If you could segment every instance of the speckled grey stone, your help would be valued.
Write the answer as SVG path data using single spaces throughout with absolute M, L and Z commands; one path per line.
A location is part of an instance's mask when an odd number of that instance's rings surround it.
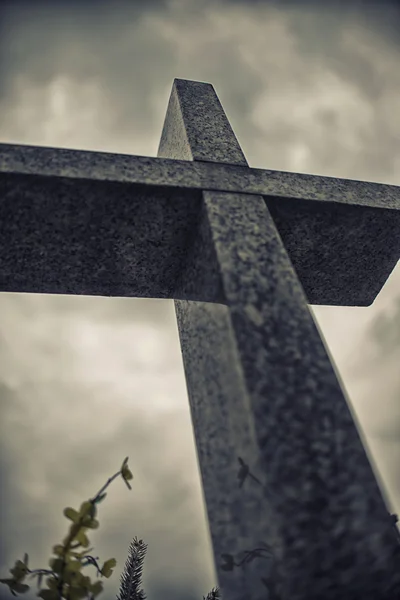
M 400 254 L 400 188 L 395 186 L 256 169 L 223 163 L 197 162 L 7 144 L 0 144 L 1 235 L 0 246 L 0 281 L 5 291 L 35 291 L 36 282 L 49 286 L 48 292 L 61 293 L 60 287 L 54 279 L 59 274 L 60 285 L 66 285 L 70 293 L 114 296 L 127 294 L 138 297 L 178 297 L 173 273 L 179 271 L 179 241 L 185 236 L 199 207 L 201 190 L 227 191 L 263 195 L 310 304 L 327 304 L 351 306 L 366 306 L 372 303 L 396 264 Z M 34 252 L 23 253 L 25 240 L 29 243 L 37 224 L 40 229 L 40 261 Z M 217 157 L 227 148 L 223 136 L 218 136 L 213 151 Z M 204 158 L 204 145 L 211 137 L 205 128 L 200 130 L 200 156 Z M 196 291 L 193 299 L 216 301 L 206 288 Z M 103 230 L 101 242 L 88 239 L 88 230 Z M 241 149 L 229 153 L 229 160 L 243 164 Z M 162 137 L 179 131 L 178 124 L 168 123 Z M 135 218 L 136 242 L 129 238 L 128 227 Z M 160 222 L 169 226 L 167 235 L 156 220 L 156 213 Z M 136 232 L 151 230 L 153 237 L 141 236 Z M 178 98 L 172 93 L 169 106 L 175 106 Z M 212 106 L 221 107 L 216 99 L 209 98 Z M 59 224 L 58 232 L 54 229 L 53 219 Z M 90 245 L 95 260 L 90 261 Z M 139 276 L 142 272 L 148 273 L 144 280 Z M 182 145 L 176 144 L 173 156 Z M 64 237 L 60 244 L 61 224 Z M 190 159 L 189 151 L 181 155 Z M 122 218 L 126 226 L 117 225 Z M 35 205 L 31 204 L 35 189 Z M 76 213 L 71 219 L 68 210 Z M 19 284 L 14 277 L 17 272 Z
M 393 600 L 400 598 L 400 567 L 399 542 L 345 398 L 307 305 L 307 300 L 263 196 L 205 190 L 187 249 L 179 286 L 179 296 L 214 296 L 220 299 L 218 304 L 176 299 L 175 304 L 196 444 L 218 577 L 224 600 Z M 175 79 L 158 155 L 178 158 L 214 156 L 232 162 L 236 156 L 242 162 L 240 149 L 211 85 Z M 261 552 L 245 565 L 226 568 L 232 557 L 237 563 L 255 548 Z M 339 232 L 340 211 L 332 213 L 333 232 Z M 322 209 L 318 209 L 311 229 L 320 227 Z M 349 258 L 355 249 L 349 232 L 347 239 Z M 279 220 L 278 200 L 270 206 Z M 247 477 L 240 488 L 239 467 Z M 350 228 L 355 219 L 353 214 L 347 223 Z M 312 238 L 307 243 L 316 252 Z M 290 224 L 285 234 L 291 237 Z
M 159 158 L 0 144 L 0 291 L 168 298 L 175 298 L 190 403 L 218 576 L 225 600 L 391 600 L 400 597 L 399 544 L 346 402 L 306 303 L 368 306 L 373 301 L 398 260 L 400 252 L 400 187 L 249 168 L 212 86 L 203 83 L 175 80 L 160 144 Z M 226 569 L 229 553 L 237 560 L 258 547 L 261 554 L 239 568 Z M 264 544 L 268 544 L 275 560 L 268 561 Z M 247 477 L 239 488 L 238 470 Z

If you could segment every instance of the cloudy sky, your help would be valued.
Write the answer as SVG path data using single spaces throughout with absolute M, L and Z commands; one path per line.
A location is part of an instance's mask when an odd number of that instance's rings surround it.
M 400 185 L 400 10 L 398 1 L 352 1 L 150 0 L 120 2 L 56 0 L 46 3 L 2 0 L 0 12 L 0 142 L 155 156 L 174 77 L 212 83 L 251 166 L 365 180 Z M 132 492 L 117 478 L 99 510 L 100 528 L 89 538 L 101 560 L 113 557 L 119 562 L 100 599 L 115 599 L 120 575 L 134 535 L 149 544 L 144 566 L 143 586 L 149 600 L 200 600 L 217 584 L 207 527 L 174 310 L 173 300 L 88 297 L 0 293 L 0 484 L 2 490 L 0 576 L 5 577 L 16 559 L 29 552 L 31 568 L 46 567 L 52 548 L 68 531 L 62 511 L 66 505 L 75 507 L 98 491 L 127 455 L 134 476 Z M 311 306 L 356 415 L 391 512 L 400 512 L 400 269 L 398 264 L 374 304 L 368 308 Z M 1 598 L 13 598 L 0 586 Z

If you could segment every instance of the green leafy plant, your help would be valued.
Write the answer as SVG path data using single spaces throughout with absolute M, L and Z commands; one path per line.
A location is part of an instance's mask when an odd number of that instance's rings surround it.
M 43 575 L 50 574 L 46 581 L 49 589 L 40 590 L 37 596 L 47 600 L 80 600 L 86 597 L 90 600 L 94 600 L 104 589 L 101 581 L 91 582 L 90 578 L 82 575 L 81 569 L 91 563 L 97 568 L 97 575 L 109 578 L 112 574 L 117 562 L 114 558 L 107 560 L 100 569 L 96 558 L 88 554 L 93 548 L 79 552 L 75 552 L 79 546 L 87 548 L 89 541 L 86 534 L 87 529 L 97 529 L 100 523 L 95 519 L 97 512 L 96 505 L 103 501 L 106 496 L 104 491 L 117 476 L 121 475 L 127 486 L 131 490 L 129 481 L 134 478 L 127 465 L 128 456 L 123 462 L 119 471 L 110 478 L 94 498 L 82 503 L 79 512 L 69 507 L 63 510 L 63 514 L 72 522 L 69 533 L 62 543 L 53 547 L 53 553 L 57 556 L 49 561 L 52 570 L 42 569 L 31 571 L 28 567 L 28 554 L 24 555 L 24 561 L 17 560 L 11 572 L 12 578 L 0 579 L 0 583 L 6 584 L 14 596 L 29 590 L 29 586 L 22 583 L 28 574 L 32 577 L 38 577 L 38 587 L 40 587 Z M 128 558 L 121 576 L 120 593 L 116 600 L 146 600 L 146 595 L 141 587 L 141 576 L 147 545 L 135 537 L 130 546 Z M 231 571 L 257 558 L 274 558 L 272 549 L 268 544 L 260 543 L 260 547 L 250 551 L 245 551 L 243 559 L 237 562 L 231 554 L 221 554 L 224 563 L 219 567 L 226 571 Z M 238 457 L 239 467 L 238 477 L 240 489 L 248 477 L 261 485 L 260 481 L 251 473 L 249 468 L 242 458 Z M 268 600 L 281 600 L 274 577 L 261 578 L 268 592 Z M 219 587 L 212 589 L 204 600 L 220 600 Z M 400 550 L 400 535 L 396 527 L 397 515 L 388 513 L 397 535 Z
M 63 515 L 72 522 L 68 534 L 61 544 L 53 545 L 53 553 L 55 557 L 50 559 L 49 563 L 50 569 L 40 569 L 30 570 L 28 565 L 29 557 L 26 552 L 23 561 L 17 560 L 10 572 L 13 577 L 0 579 L 0 582 L 8 586 L 13 596 L 26 592 L 31 588 L 23 582 L 29 573 L 30 578 L 37 577 L 39 589 L 44 575 L 49 575 L 45 581 L 49 589 L 41 589 L 36 595 L 44 600 L 81 600 L 85 598 L 93 600 L 103 591 L 103 584 L 100 580 L 92 583 L 91 579 L 81 573 L 81 569 L 90 564 L 96 567 L 98 576 L 110 578 L 117 563 L 114 558 L 108 559 L 100 569 L 97 562 L 98 558 L 89 555 L 93 548 L 77 552 L 78 547 L 88 548 L 89 544 L 87 529 L 97 529 L 100 525 L 96 519 L 97 511 L 97 504 L 101 503 L 106 496 L 105 490 L 120 474 L 130 491 L 132 489 L 129 483 L 133 476 L 128 466 L 128 457 L 126 457 L 121 466 L 120 470 L 108 479 L 106 483 L 94 497 L 82 503 L 79 512 L 70 507 L 64 508 Z M 130 554 L 126 562 L 124 571 L 121 578 L 120 596 L 117 600 L 146 600 L 143 590 L 137 591 L 141 584 L 141 570 L 147 546 L 135 537 L 130 548 Z M 210 592 L 205 600 L 219 600 L 219 594 L 218 589 Z
M 99 522 L 95 519 L 97 512 L 97 504 L 103 501 L 106 496 L 104 491 L 117 476 L 121 475 L 129 490 L 132 489 L 129 483 L 133 476 L 127 465 L 128 456 L 123 462 L 119 471 L 113 475 L 93 498 L 82 503 L 79 512 L 70 507 L 64 508 L 63 515 L 72 522 L 68 534 L 61 544 L 53 546 L 53 553 L 56 557 L 50 559 L 49 563 L 51 570 L 43 569 L 30 570 L 28 566 L 29 555 L 25 553 L 23 561 L 17 560 L 14 566 L 11 570 L 12 578 L 0 579 L 0 583 L 7 585 L 14 596 L 18 593 L 24 593 L 30 589 L 28 585 L 23 583 L 27 575 L 38 578 L 39 589 L 44 575 L 50 575 L 46 580 L 48 588 L 40 590 L 37 595 L 45 600 L 80 600 L 88 596 L 92 600 L 103 591 L 103 584 L 100 580 L 93 583 L 89 577 L 82 574 L 81 569 L 89 564 L 96 566 L 98 575 L 109 578 L 112 574 L 117 561 L 113 558 L 105 561 L 101 569 L 97 563 L 98 559 L 88 554 L 93 548 L 77 552 L 76 550 L 81 546 L 86 549 L 89 545 L 89 540 L 86 534 L 88 529 L 95 529 L 99 528 Z

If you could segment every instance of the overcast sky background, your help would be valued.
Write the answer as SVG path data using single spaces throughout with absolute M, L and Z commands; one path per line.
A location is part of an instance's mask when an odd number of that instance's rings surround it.
M 155 156 L 174 77 L 212 83 L 251 166 L 381 182 L 400 185 L 400 11 L 398 2 L 336 2 L 221 0 L 114 2 L 64 0 L 45 3 L 12 1 L 0 7 L 0 142 Z M 0 293 L 0 472 L 2 493 L 0 578 L 28 551 L 31 568 L 47 567 L 52 547 L 66 535 L 68 524 L 61 511 L 68 505 L 78 508 L 81 502 L 96 493 L 127 455 L 134 476 L 132 492 L 117 478 L 99 509 L 100 528 L 89 537 L 102 561 L 115 556 L 118 564 L 100 599 L 115 599 L 130 542 L 135 535 L 149 545 L 144 565 L 143 586 L 149 600 L 200 600 L 217 584 L 201 489 L 175 315 L 173 300 L 131 299 Z M 371 308 L 311 307 L 361 425 L 391 511 L 400 512 L 400 271 L 399 263 Z M 1 584 L 1 598 L 13 598 Z M 94 578 L 95 570 L 89 566 L 85 571 Z

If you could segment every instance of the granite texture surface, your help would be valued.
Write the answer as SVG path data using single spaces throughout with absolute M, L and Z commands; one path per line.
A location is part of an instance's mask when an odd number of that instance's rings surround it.
M 332 202 L 341 204 L 400 210 L 400 187 L 386 184 L 280 171 L 252 168 L 246 166 L 202 161 L 192 163 L 188 157 L 183 160 L 130 155 L 26 145 L 0 143 L 0 174 L 43 176 L 81 180 L 136 184 L 149 186 L 218 191 L 228 191 L 282 198 L 319 201 L 324 204 Z
M 0 144 L 0 288 L 4 291 L 35 291 L 35 280 L 48 287 L 47 292 L 118 296 L 128 294 L 138 297 L 180 297 L 174 286 L 174 272 L 179 272 L 179 240 L 187 236 L 203 190 L 241 192 L 243 203 L 250 194 L 263 196 L 310 304 L 327 304 L 351 306 L 367 306 L 373 302 L 399 259 L 400 253 L 400 188 L 395 186 L 248 168 L 244 166 L 241 151 L 229 157 L 230 162 L 238 158 L 240 165 L 136 156 L 17 145 Z M 32 253 L 22 251 L 36 230 L 41 246 Z M 200 156 L 204 158 L 204 145 L 211 135 L 201 128 Z M 217 138 L 216 157 L 225 148 L 222 136 Z M 135 225 L 135 243 L 127 231 L 128 224 Z M 92 237 L 97 229 L 103 231 L 100 244 Z M 179 126 L 167 124 L 162 138 Z M 214 302 L 215 296 L 207 294 L 196 299 Z M 96 265 L 87 256 L 92 243 Z M 168 223 L 168 233 L 162 237 L 163 223 Z M 150 274 L 143 281 L 140 275 L 144 269 Z M 159 234 L 156 246 L 154 238 L 157 227 Z M 81 273 L 75 268 L 81 263 Z M 150 235 L 139 235 L 149 230 Z M 132 269 L 123 267 L 128 262 Z M 18 281 L 12 276 L 18 272 Z M 120 225 L 121 218 L 127 225 Z
M 205 190 L 179 283 L 180 297 L 198 287 L 218 289 L 224 301 L 216 304 L 175 299 L 177 318 L 199 464 L 206 503 L 211 539 L 223 600 L 394 600 L 400 597 L 400 546 L 352 415 L 307 304 L 307 299 L 263 196 Z M 243 160 L 239 145 L 210 85 L 175 79 L 159 150 L 159 156 L 189 157 L 218 155 L 218 160 L 224 160 L 221 149 L 226 149 L 226 161 Z
M 196 441 L 219 580 L 225 600 L 393 600 L 400 597 L 399 545 L 352 416 L 306 303 L 368 306 L 373 301 L 400 256 L 400 188 L 393 186 L 254 169 L 250 169 L 211 85 L 175 79 L 157 158 L 0 144 L 0 291 L 174 298 Z

